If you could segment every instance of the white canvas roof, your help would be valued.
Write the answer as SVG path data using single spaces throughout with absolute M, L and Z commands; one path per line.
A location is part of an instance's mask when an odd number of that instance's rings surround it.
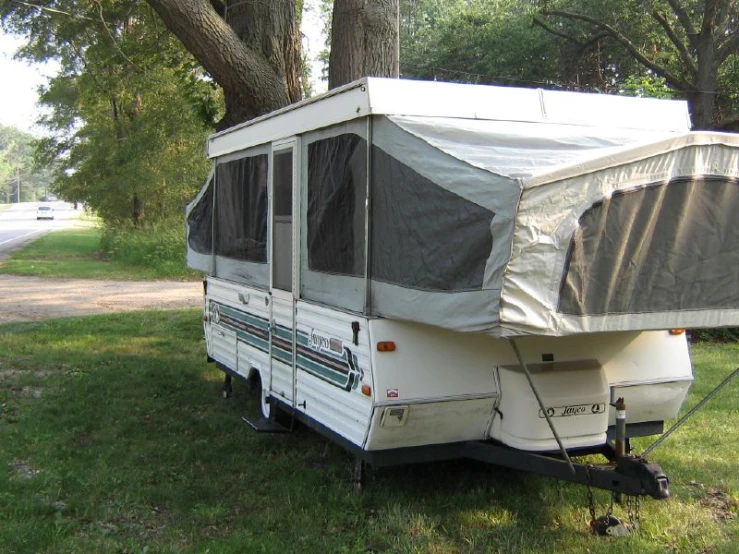
M 315 97 L 297 103 L 215 134 L 208 139 L 207 155 L 212 158 L 269 142 L 373 115 L 395 115 L 466 120 L 540 123 L 597 128 L 657 132 L 682 132 L 691 128 L 686 102 L 545 90 L 394 79 L 365 78 Z

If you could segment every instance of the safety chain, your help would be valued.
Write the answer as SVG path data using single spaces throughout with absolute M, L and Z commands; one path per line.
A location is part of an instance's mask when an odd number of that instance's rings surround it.
M 591 474 L 590 470 L 592 466 L 587 464 L 586 469 L 586 482 L 589 512 L 590 516 L 590 520 L 589 525 L 593 528 L 596 519 L 595 510 L 595 506 L 593 492 L 591 486 Z
M 631 532 L 636 531 L 640 529 L 640 498 L 637 496 L 626 496 L 626 502 L 627 512 L 629 520 L 629 528 Z
M 621 520 L 613 515 L 614 504 L 618 493 L 612 492 L 606 513 L 602 516 L 596 517 L 596 512 L 594 496 L 591 484 L 591 466 L 589 464 L 586 468 L 586 481 L 588 508 L 590 516 L 589 526 L 594 534 L 600 536 L 609 536 L 613 537 L 622 536 L 626 536 L 630 533 L 639 529 L 639 497 L 626 496 L 626 504 L 629 521 L 628 525 L 624 524 Z

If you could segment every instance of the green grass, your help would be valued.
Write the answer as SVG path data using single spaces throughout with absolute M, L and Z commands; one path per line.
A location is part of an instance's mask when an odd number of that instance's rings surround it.
M 5 553 L 369 553 L 664 553 L 735 553 L 739 530 L 737 503 L 739 488 L 737 382 L 730 385 L 652 456 L 671 475 L 673 498 L 667 502 L 642 501 L 643 530 L 637 535 L 613 541 L 594 538 L 586 531 L 586 496 L 584 487 L 465 461 L 372 471 L 363 495 L 354 495 L 350 481 L 352 458 L 304 427 L 287 436 L 254 435 L 240 421 L 240 415 L 255 408 L 244 385 L 237 383 L 232 399 L 220 400 L 221 374 L 205 361 L 199 310 L 97 316 L 0 326 L 0 552 Z M 694 345 L 696 379 L 686 410 L 737 365 L 738 345 Z M 602 509 L 608 493 L 595 492 Z
M 112 259 L 103 253 L 101 246 L 102 231 L 96 227 L 76 227 L 72 229 L 55 231 L 41 237 L 27 246 L 11 254 L 0 263 L 0 273 L 44 277 L 133 280 L 197 278 L 199 276 L 184 267 L 184 252 L 179 264 L 166 263 L 158 264 L 156 259 L 150 259 L 148 264 L 133 264 L 127 259 Z

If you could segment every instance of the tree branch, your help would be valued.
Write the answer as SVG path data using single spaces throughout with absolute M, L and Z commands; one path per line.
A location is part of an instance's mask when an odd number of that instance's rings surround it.
M 697 33 L 689 16 L 682 5 L 680 5 L 679 0 L 667 0 L 667 2 L 683 27 L 693 48 L 697 50 L 698 46 Z
M 717 16 L 716 26 L 714 33 L 717 38 L 716 43 L 716 62 L 717 66 L 724 62 L 730 55 L 735 53 L 737 48 L 739 48 L 739 31 L 731 25 L 733 18 L 729 15 L 730 11 L 730 4 L 727 0 L 721 3 L 719 14 Z M 738 15 L 735 12 L 734 18 Z
M 249 119 L 290 103 L 285 85 L 263 54 L 247 47 L 228 24 L 217 14 L 209 0 L 191 0 L 184 2 L 177 0 L 147 0 L 166 25 L 224 90 L 227 98 L 239 104 Z M 226 113 L 224 124 L 234 124 Z M 227 106 L 227 112 L 233 106 Z
M 103 5 L 98 1 L 94 2 L 98 9 L 98 13 L 100 20 L 100 22 L 105 30 L 113 46 L 118 52 L 126 62 L 128 62 L 132 67 L 136 67 L 134 63 L 123 51 L 120 47 L 119 43 L 114 34 L 111 30 L 109 25 L 104 16 Z
M 721 65 L 728 57 L 736 52 L 739 47 L 739 31 L 734 31 L 733 34 L 728 35 L 728 38 L 718 44 L 716 48 L 716 55 L 715 60 L 716 66 Z
M 701 28 L 701 35 L 707 35 L 711 33 L 714 27 L 716 19 L 718 7 L 718 0 L 705 0 L 705 8 L 704 15 Z
M 585 49 L 589 47 L 602 39 L 610 36 L 610 32 L 602 31 L 598 33 L 589 37 L 587 41 L 581 42 L 582 48 Z
M 574 42 L 579 45 L 583 44 L 579 39 L 573 36 L 558 30 L 552 27 L 538 17 L 536 15 L 533 20 L 533 23 L 542 27 L 546 31 L 554 35 L 567 40 Z
M 695 85 L 686 81 L 668 70 L 663 66 L 657 64 L 648 59 L 630 40 L 613 27 L 587 15 L 559 10 L 549 10 L 542 12 L 546 15 L 552 15 L 587 22 L 605 31 L 615 40 L 619 43 L 640 63 L 660 76 L 664 78 L 666 82 L 680 91 L 689 92 L 694 92 L 696 89 Z
M 652 13 L 653 18 L 662 26 L 669 39 L 679 52 L 681 58 L 693 75 L 693 76 L 697 75 L 698 68 L 695 61 L 670 24 L 664 15 L 655 10 Z

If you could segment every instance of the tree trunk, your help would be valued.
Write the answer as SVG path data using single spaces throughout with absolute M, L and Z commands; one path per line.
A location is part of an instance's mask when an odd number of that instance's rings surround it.
M 694 91 L 688 91 L 688 98 L 690 103 L 693 128 L 698 129 L 710 129 L 714 121 L 714 113 L 717 81 L 716 52 L 716 39 L 713 28 L 714 22 L 710 25 L 706 25 L 696 38 L 696 48 L 697 70 L 694 83 Z
M 329 61 L 329 88 L 332 89 L 365 76 L 398 77 L 399 72 L 398 53 L 398 12 L 399 0 L 334 0 L 334 7 L 331 34 L 331 49 Z
M 275 110 L 299 99 L 300 38 L 295 18 L 295 0 L 272 0 L 268 2 L 224 2 L 224 17 L 218 14 L 209 0 L 147 0 L 167 26 L 223 89 L 226 105 L 226 114 L 217 127 L 224 128 Z

